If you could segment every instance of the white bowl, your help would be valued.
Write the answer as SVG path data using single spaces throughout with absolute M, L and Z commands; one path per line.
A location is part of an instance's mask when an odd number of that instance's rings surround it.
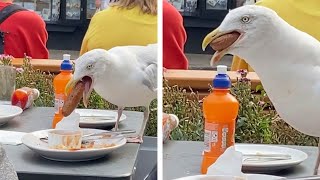
M 67 130 L 57 130 L 55 129 L 48 132 L 48 140 L 49 148 L 55 149 L 72 150 L 77 150 L 81 149 L 82 135 L 82 131 L 80 130 L 76 131 L 76 130 L 71 131 Z
M 6 124 L 8 121 L 21 114 L 23 111 L 20 107 L 16 106 L 8 105 L 0 105 L 0 126 Z

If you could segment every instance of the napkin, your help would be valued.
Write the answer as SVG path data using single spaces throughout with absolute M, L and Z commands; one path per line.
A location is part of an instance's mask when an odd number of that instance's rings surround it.
M 0 142 L 1 144 L 10 145 L 17 145 L 22 144 L 21 139 L 26 133 L 13 131 L 8 131 L 0 130 Z
M 207 175 L 228 175 L 242 177 L 246 180 L 245 175 L 241 170 L 242 166 L 242 153 L 237 151 L 236 151 L 234 146 L 230 146 L 230 147 L 226 149 L 224 153 L 217 159 L 215 163 L 210 166 L 207 171 Z
M 258 174 L 246 174 L 242 173 L 241 168 L 242 170 L 242 153 L 237 151 L 236 151 L 234 146 L 230 146 L 232 147 L 227 148 L 223 154 L 217 159 L 215 163 L 210 166 L 207 171 L 207 175 L 216 175 L 235 176 L 237 180 L 258 180 L 256 179 L 263 180 L 284 180 L 287 178 L 281 177 L 268 175 Z
M 67 117 L 65 117 L 58 123 L 57 124 L 55 129 L 64 130 L 80 130 L 79 124 L 80 120 L 80 114 L 75 112 L 75 111 Z

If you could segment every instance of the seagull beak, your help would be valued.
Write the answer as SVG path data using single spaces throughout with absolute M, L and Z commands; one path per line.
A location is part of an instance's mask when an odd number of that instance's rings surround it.
M 206 47 L 217 37 L 219 37 L 217 36 L 221 33 L 219 33 L 219 29 L 218 28 L 214 30 L 208 34 L 206 36 L 203 40 L 202 45 L 202 50 L 205 51 Z
M 78 81 L 77 81 L 72 78 L 73 79 L 69 79 L 71 80 L 67 83 L 65 90 L 65 93 L 67 96 L 74 87 Z
M 205 51 L 206 47 L 214 40 L 224 34 L 226 33 L 224 33 L 219 31 L 219 28 L 218 28 L 214 30 L 208 34 L 206 36 L 203 40 L 202 45 L 202 50 Z M 226 54 L 228 49 L 225 49 L 221 51 L 216 51 L 211 59 L 210 64 L 212 66 L 217 62 Z

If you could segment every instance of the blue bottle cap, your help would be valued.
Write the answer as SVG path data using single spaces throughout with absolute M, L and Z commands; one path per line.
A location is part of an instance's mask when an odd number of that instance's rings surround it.
M 71 70 L 69 71 L 73 70 L 73 68 L 72 64 L 70 60 L 70 55 L 68 54 L 64 54 L 63 57 L 63 61 L 62 61 L 60 69 L 63 70 Z
M 227 66 L 223 65 L 218 65 L 217 68 L 217 73 L 218 73 L 213 80 L 213 88 L 223 89 L 227 89 L 231 87 L 231 82 L 229 76 L 227 74 Z

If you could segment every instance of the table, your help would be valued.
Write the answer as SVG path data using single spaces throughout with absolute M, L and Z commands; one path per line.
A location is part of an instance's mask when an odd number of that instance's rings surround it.
M 203 142 L 187 141 L 169 141 L 164 144 L 163 149 L 163 176 L 164 180 L 170 180 L 187 176 L 196 175 L 200 175 L 200 169 L 202 158 L 201 154 L 203 150 Z M 284 147 L 288 147 L 296 149 L 303 151 L 308 154 L 308 158 L 303 162 L 297 166 L 290 169 L 283 170 L 278 172 L 270 173 L 272 175 L 287 177 L 301 177 L 308 176 L 312 175 L 318 151 L 318 147 L 302 146 L 293 146 L 283 145 Z
M 9 145 L 4 145 L 4 150 L 5 148 L 8 157 L 13 164 L 18 174 L 20 180 L 100 180 L 119 179 L 124 180 L 131 179 L 134 173 L 135 167 L 135 163 L 140 145 L 141 144 L 133 144 L 129 143 L 104 158 L 96 160 L 83 162 L 61 162 L 48 160 L 35 153 L 24 145 L 15 146 Z M 25 132 L 29 132 L 46 129 L 50 129 L 54 113 L 54 108 L 37 107 L 33 107 L 11 121 L 6 125 L 0 127 L 1 130 L 8 130 Z M 122 122 L 119 127 L 121 129 L 133 129 L 138 132 L 142 125 L 143 113 L 137 112 L 124 111 L 124 113 L 128 118 Z

